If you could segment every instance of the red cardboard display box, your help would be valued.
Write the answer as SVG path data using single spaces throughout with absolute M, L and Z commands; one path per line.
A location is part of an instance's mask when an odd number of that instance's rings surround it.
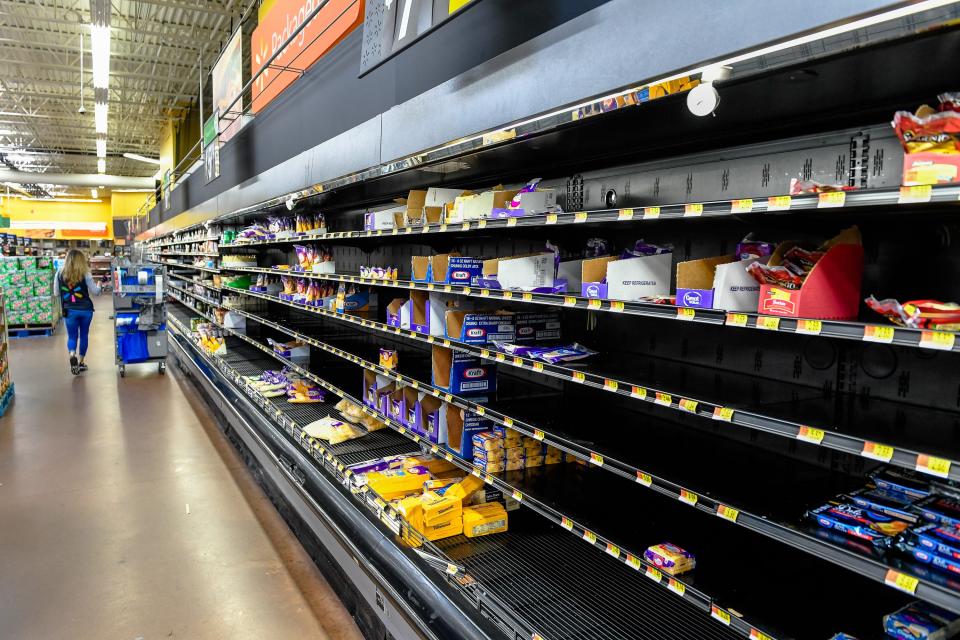
M 791 290 L 767 284 L 761 284 L 758 312 L 762 314 L 791 317 L 838 320 L 849 320 L 857 318 L 861 297 L 860 291 L 862 279 L 864 254 L 859 232 L 854 228 L 843 232 L 833 240 L 833 244 L 811 270 L 799 289 Z M 779 246 L 768 263 L 774 267 L 779 264 L 784 252 L 790 248 L 791 244 L 786 243 Z

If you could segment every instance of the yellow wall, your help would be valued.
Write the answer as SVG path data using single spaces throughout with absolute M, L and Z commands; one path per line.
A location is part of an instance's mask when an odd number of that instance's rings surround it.
M 115 192 L 111 194 L 110 202 L 113 218 L 127 218 L 136 217 L 140 209 L 149 197 L 150 203 L 143 211 L 144 216 L 154 205 L 154 194 L 141 192 Z
M 262 22 L 273 6 L 276 2 L 276 0 L 262 0 L 260 5 L 258 9 L 258 21 Z
M 65 239 L 113 239 L 113 220 L 110 198 L 98 203 L 82 203 L 27 201 L 17 198 L 5 197 L 0 206 L 0 215 L 10 218 L 11 222 L 18 220 L 28 220 L 58 222 L 102 222 L 106 224 L 107 236 L 94 236 L 70 235 Z M 29 230 L 13 229 L 4 229 L 1 231 L 18 235 L 30 235 Z M 65 238 L 58 229 L 55 236 L 58 240 Z

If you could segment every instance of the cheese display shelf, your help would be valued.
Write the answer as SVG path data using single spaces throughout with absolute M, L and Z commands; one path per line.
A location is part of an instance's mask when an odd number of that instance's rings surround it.
M 610 609 L 609 576 L 618 576 L 617 588 L 625 590 L 624 597 L 656 602 L 658 610 L 667 606 L 674 597 L 696 603 L 704 616 L 729 621 L 741 637 L 817 637 L 836 627 L 842 620 L 793 621 L 779 634 L 750 620 L 753 609 L 787 618 L 794 604 L 768 592 L 761 581 L 732 579 L 738 571 L 735 558 L 724 551 L 738 539 L 729 523 L 715 517 L 703 521 L 689 506 L 645 491 L 623 503 L 624 491 L 608 485 L 602 471 L 568 463 L 496 475 L 496 486 L 509 496 L 519 497 L 520 513 L 526 535 L 513 534 L 470 540 L 459 538 L 437 541 L 438 547 L 451 549 L 451 561 L 477 570 L 491 579 L 480 581 L 500 600 L 520 599 L 526 608 L 538 611 L 542 617 L 535 625 L 542 637 L 592 637 L 590 633 L 608 633 L 603 637 L 634 638 L 629 630 L 650 614 L 632 607 Z M 714 541 L 697 556 L 709 558 L 694 574 L 681 576 L 675 581 L 630 553 L 627 546 L 614 545 L 610 540 L 661 539 L 679 523 L 681 530 L 709 532 Z M 359 387 L 361 369 L 315 350 L 309 368 L 332 389 L 340 390 Z M 826 562 L 810 561 L 809 587 L 798 585 L 797 589 L 809 589 L 825 580 L 837 585 L 837 599 L 850 584 L 842 572 Z M 264 355 L 247 356 L 249 345 L 288 367 L 294 363 L 272 355 L 264 337 L 238 335 L 228 341 L 228 352 L 257 360 Z M 749 543 L 756 552 L 785 568 L 796 563 L 788 548 L 755 536 Z M 874 594 L 878 612 L 903 598 L 867 581 L 857 587 Z M 564 562 L 544 562 L 545 545 L 567 548 Z M 571 620 L 552 620 L 548 614 L 571 607 Z M 582 589 L 583 583 L 570 583 L 572 575 L 588 576 L 592 589 Z M 560 622 L 574 626 L 568 635 L 551 626 Z M 550 595 L 549 602 L 538 602 L 530 590 Z M 599 566 L 576 565 L 573 556 Z M 623 508 L 631 514 L 644 513 L 645 518 L 624 517 Z M 835 489 L 837 484 L 819 483 L 816 488 Z M 529 520 L 525 511 L 539 512 L 539 518 Z M 473 465 L 453 457 L 467 471 Z M 506 595 L 493 586 L 503 581 Z M 470 551 L 478 541 L 479 559 Z M 524 556 L 530 548 L 539 550 L 534 556 Z M 523 579 L 517 584 L 517 571 L 522 571 Z M 737 612 L 731 620 L 727 607 Z M 418 443 L 430 450 L 422 438 Z M 409 443 L 413 434 L 405 431 Z M 851 621 L 846 628 L 857 628 Z
M 159 261 L 184 268 L 170 293 L 227 335 L 225 355 L 199 355 L 221 372 L 285 367 L 386 423 L 393 442 L 441 457 L 499 494 L 510 515 L 509 531 L 474 539 L 452 535 L 429 546 L 445 583 L 469 576 L 472 587 L 434 603 L 471 602 L 460 614 L 465 625 L 485 620 L 513 638 L 785 638 L 878 637 L 885 616 L 916 600 L 960 614 L 958 563 L 923 549 L 926 522 L 960 523 L 960 414 L 956 373 L 958 310 L 957 184 L 916 185 L 932 176 L 890 125 L 896 111 L 943 103 L 948 112 L 955 73 L 943 54 L 960 46 L 956 25 L 820 56 L 808 52 L 777 67 L 716 84 L 724 100 L 715 118 L 692 118 L 679 95 L 584 118 L 561 110 L 412 155 L 360 170 L 216 216 L 214 235 L 201 222 L 171 232 L 169 220 L 141 238 Z M 644 552 L 668 542 L 696 556 L 696 570 L 673 577 L 650 564 Z M 195 237 L 216 240 L 220 260 L 203 268 L 172 260 Z M 188 283 L 217 263 L 229 316 L 211 290 Z M 400 536 L 390 540 L 389 550 L 422 559 Z M 291 341 L 304 359 L 280 356 L 272 345 Z M 931 73 L 919 74 L 904 60 L 928 60 Z M 335 461 L 312 457 L 321 468 L 343 473 Z M 268 418 L 277 403 L 254 402 Z M 462 434 L 480 435 L 477 453 Z

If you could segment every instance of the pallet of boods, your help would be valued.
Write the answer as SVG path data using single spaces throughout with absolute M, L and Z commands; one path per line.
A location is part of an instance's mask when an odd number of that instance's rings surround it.
M 0 286 L 5 294 L 5 307 L 8 324 L 12 327 L 22 326 L 53 327 L 57 322 L 58 306 L 55 300 L 53 263 L 50 257 L 21 256 L 0 258 Z

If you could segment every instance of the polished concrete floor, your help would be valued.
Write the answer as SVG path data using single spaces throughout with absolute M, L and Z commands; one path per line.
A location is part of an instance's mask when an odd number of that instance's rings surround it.
M 126 379 L 119 378 L 114 364 L 108 296 L 100 299 L 92 330 L 88 372 L 77 378 L 69 373 L 63 328 L 54 337 L 11 340 L 11 368 L 16 387 L 15 404 L 0 421 L 0 640 L 188 638 L 192 640 L 275 638 L 357 639 L 361 637 L 351 618 L 222 436 L 187 383 L 170 374 L 159 376 L 155 365 L 129 366 Z

